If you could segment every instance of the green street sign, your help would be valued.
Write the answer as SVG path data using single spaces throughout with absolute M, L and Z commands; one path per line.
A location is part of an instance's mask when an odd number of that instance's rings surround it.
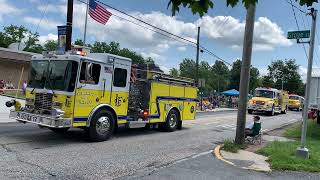
M 294 39 L 309 38 L 310 36 L 310 30 L 306 30 L 304 31 L 294 31 L 288 32 L 287 40 L 288 39 Z

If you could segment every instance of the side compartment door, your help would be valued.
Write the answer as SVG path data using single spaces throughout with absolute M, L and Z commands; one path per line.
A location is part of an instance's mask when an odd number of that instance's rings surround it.
M 111 96 L 111 104 L 112 106 L 115 110 L 119 119 L 121 120 L 121 119 L 125 120 L 127 117 L 128 106 L 129 86 L 130 77 L 131 69 L 131 63 L 124 60 L 116 59 L 114 60 L 113 79 L 111 87 L 112 91 Z
M 85 126 L 87 121 L 88 117 L 93 109 L 100 104 L 106 103 L 109 104 L 110 102 L 110 91 L 111 87 L 110 83 L 111 83 L 112 74 L 109 75 L 105 73 L 105 65 L 97 63 L 84 60 L 81 64 L 79 79 L 77 86 L 75 99 L 74 116 L 73 126 Z M 110 65 L 111 69 L 112 71 L 112 67 Z
M 197 89 L 193 87 L 185 87 L 185 94 L 186 100 L 184 101 L 183 118 L 185 120 L 191 120 L 195 119 L 196 111 L 196 102 L 193 100 L 197 98 Z

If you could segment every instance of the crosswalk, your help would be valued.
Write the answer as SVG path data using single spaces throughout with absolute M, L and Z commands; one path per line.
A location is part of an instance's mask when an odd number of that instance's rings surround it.
M 185 121 L 183 126 L 210 126 L 214 128 L 215 130 L 226 131 L 235 131 L 236 129 L 236 119 L 232 119 L 228 118 L 229 119 L 223 118 L 218 118 L 220 119 L 203 120 L 199 120 Z M 262 132 L 265 132 L 269 130 L 270 129 L 263 129 Z

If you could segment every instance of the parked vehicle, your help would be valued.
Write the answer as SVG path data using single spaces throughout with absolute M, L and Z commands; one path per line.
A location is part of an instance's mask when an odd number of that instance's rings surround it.
M 188 120 L 195 119 L 197 96 L 197 89 L 195 86 L 194 80 L 180 77 L 174 77 L 158 72 L 149 71 L 148 69 L 139 69 L 131 64 L 131 59 L 110 54 L 102 53 L 92 53 L 85 56 L 81 56 L 87 53 L 77 52 L 73 52 L 62 55 L 52 54 L 36 55 L 32 57 L 31 68 L 28 85 L 26 92 L 26 106 L 22 107 L 18 100 L 13 100 L 6 103 L 8 107 L 14 106 L 16 108 L 10 112 L 10 117 L 20 122 L 28 122 L 36 124 L 42 127 L 47 127 L 55 132 L 62 132 L 67 130 L 72 127 L 85 129 L 92 141 L 102 141 L 107 140 L 118 127 L 139 128 L 148 125 L 154 127 L 159 127 L 166 131 L 173 131 L 177 129 L 181 129 L 183 120 Z
M 304 102 L 304 97 L 294 94 L 290 94 L 289 97 L 289 102 L 288 109 L 291 110 L 301 111 L 303 110 Z
M 251 114 L 254 112 L 262 112 L 272 116 L 278 113 L 286 114 L 288 107 L 288 95 L 287 91 L 279 90 L 272 88 L 262 87 L 260 87 L 255 89 L 254 93 L 253 98 L 249 100 L 248 105 L 248 113 Z
M 309 116 L 312 117 L 317 117 L 317 121 L 320 125 L 320 77 L 312 77 L 311 82 L 309 101 Z

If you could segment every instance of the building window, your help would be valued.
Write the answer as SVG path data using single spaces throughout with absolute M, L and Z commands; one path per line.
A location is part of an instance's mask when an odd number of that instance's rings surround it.
M 85 84 L 98 84 L 99 82 L 101 67 L 99 64 L 95 64 L 90 62 L 83 62 L 81 66 L 80 79 L 80 83 Z
M 127 81 L 127 71 L 126 69 L 116 68 L 115 68 L 114 72 L 114 76 L 113 85 L 116 87 L 126 87 Z

